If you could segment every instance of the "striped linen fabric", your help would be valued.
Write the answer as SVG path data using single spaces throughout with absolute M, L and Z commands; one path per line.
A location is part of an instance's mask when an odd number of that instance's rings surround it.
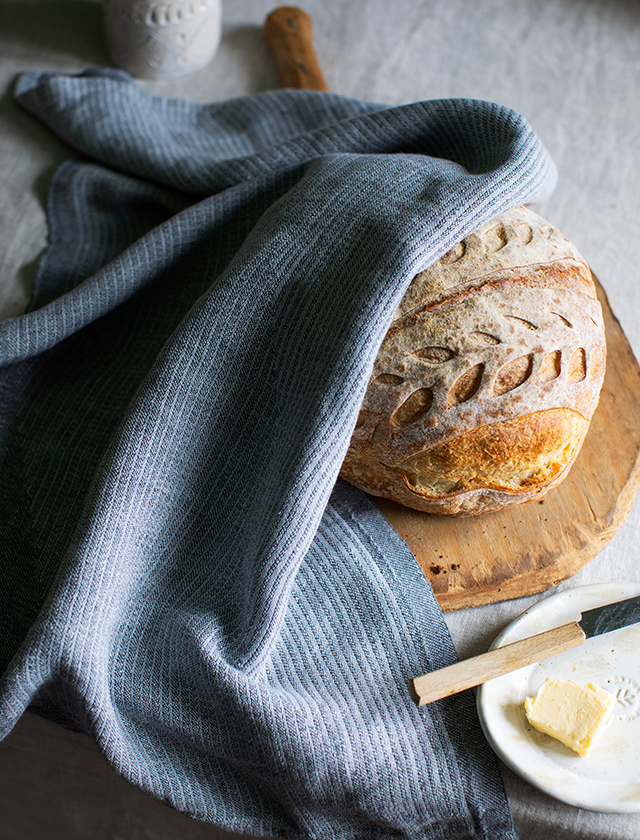
M 550 193 L 556 172 L 543 147 L 522 116 L 495 104 L 466 100 L 432 101 L 391 108 L 328 94 L 282 90 L 206 105 L 144 95 L 125 72 L 95 69 L 76 76 L 22 74 L 15 89 L 18 101 L 79 153 L 54 174 L 48 201 L 50 239 L 27 314 L 0 322 L 0 560 L 4 585 L 0 594 L 0 738 L 8 733 L 26 708 L 89 735 L 118 774 L 178 810 L 233 831 L 283 838 L 515 838 L 503 788 L 468 693 L 418 710 L 405 687 L 410 675 L 453 662 L 456 654 L 433 594 L 408 549 L 365 495 L 337 479 L 379 344 L 409 280 L 475 228 L 511 207 Z

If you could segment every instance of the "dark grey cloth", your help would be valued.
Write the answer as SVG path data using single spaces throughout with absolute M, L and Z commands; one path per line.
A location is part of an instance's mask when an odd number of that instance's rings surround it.
M 521 116 L 491 103 L 454 99 L 390 108 L 327 94 L 279 91 L 207 106 L 146 96 L 121 72 L 93 71 L 74 77 L 23 74 L 17 86 L 18 101 L 90 160 L 67 163 L 55 174 L 49 198 L 50 246 L 41 265 L 30 312 L 0 324 L 0 545 L 3 580 L 0 733 L 6 735 L 27 707 L 91 736 L 115 771 L 166 803 L 231 830 L 289 838 L 514 838 L 495 762 L 480 732 L 469 694 L 417 709 L 406 691 L 410 675 L 452 662 L 456 656 L 434 596 L 407 548 L 365 496 L 337 479 L 379 344 L 409 280 L 481 223 L 552 188 L 555 170 L 538 140 Z

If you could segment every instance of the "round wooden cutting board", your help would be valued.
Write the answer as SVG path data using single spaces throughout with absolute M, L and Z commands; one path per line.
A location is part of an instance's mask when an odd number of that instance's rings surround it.
M 600 401 L 581 451 L 567 478 L 541 500 L 514 506 L 497 513 L 461 518 L 424 514 L 383 499 L 373 499 L 394 528 L 406 542 L 431 583 L 442 610 L 448 611 L 525 596 L 545 591 L 578 571 L 605 546 L 623 523 L 630 510 L 640 484 L 640 368 L 621 327 L 610 308 L 603 289 L 594 277 L 604 316 L 608 352 L 606 373 Z M 285 85 L 320 90 L 328 89 L 313 50 L 311 21 L 307 13 L 295 7 L 279 7 L 267 17 L 263 31 Z
M 383 499 L 374 499 L 389 522 L 406 542 L 432 585 L 442 610 L 453 610 L 530 595 L 546 590 L 578 571 L 602 549 L 622 525 L 630 510 L 640 485 L 640 367 L 601 286 L 594 277 L 603 312 L 607 341 L 607 368 L 599 403 L 581 451 L 567 478 L 539 500 L 513 506 L 496 513 L 461 518 L 421 513 Z

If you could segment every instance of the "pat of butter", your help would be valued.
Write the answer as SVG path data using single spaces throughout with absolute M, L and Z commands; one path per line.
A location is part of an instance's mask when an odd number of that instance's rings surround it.
M 546 678 L 535 698 L 527 697 L 524 702 L 526 718 L 534 728 L 558 740 L 582 757 L 587 754 L 596 738 L 612 717 L 616 699 L 614 695 L 591 683 L 584 685 L 571 680 L 564 681 Z

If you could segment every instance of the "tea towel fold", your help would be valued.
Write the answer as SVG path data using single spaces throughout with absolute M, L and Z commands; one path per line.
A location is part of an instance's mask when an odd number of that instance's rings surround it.
M 117 773 L 173 807 L 233 831 L 284 838 L 487 838 L 515 838 L 503 789 L 468 694 L 417 709 L 405 689 L 411 674 L 450 663 L 456 655 L 433 594 L 408 549 L 366 497 L 337 478 L 380 342 L 409 280 L 486 220 L 553 189 L 555 168 L 524 118 L 496 104 L 465 100 L 424 102 L 392 108 L 317 92 L 278 91 L 207 105 L 148 96 L 121 71 L 91 70 L 77 76 L 22 74 L 16 98 L 83 156 L 57 170 L 49 194 L 50 241 L 27 314 L 0 323 L 0 500 L 1 628 L 0 735 L 4 737 L 27 708 L 88 733 Z

